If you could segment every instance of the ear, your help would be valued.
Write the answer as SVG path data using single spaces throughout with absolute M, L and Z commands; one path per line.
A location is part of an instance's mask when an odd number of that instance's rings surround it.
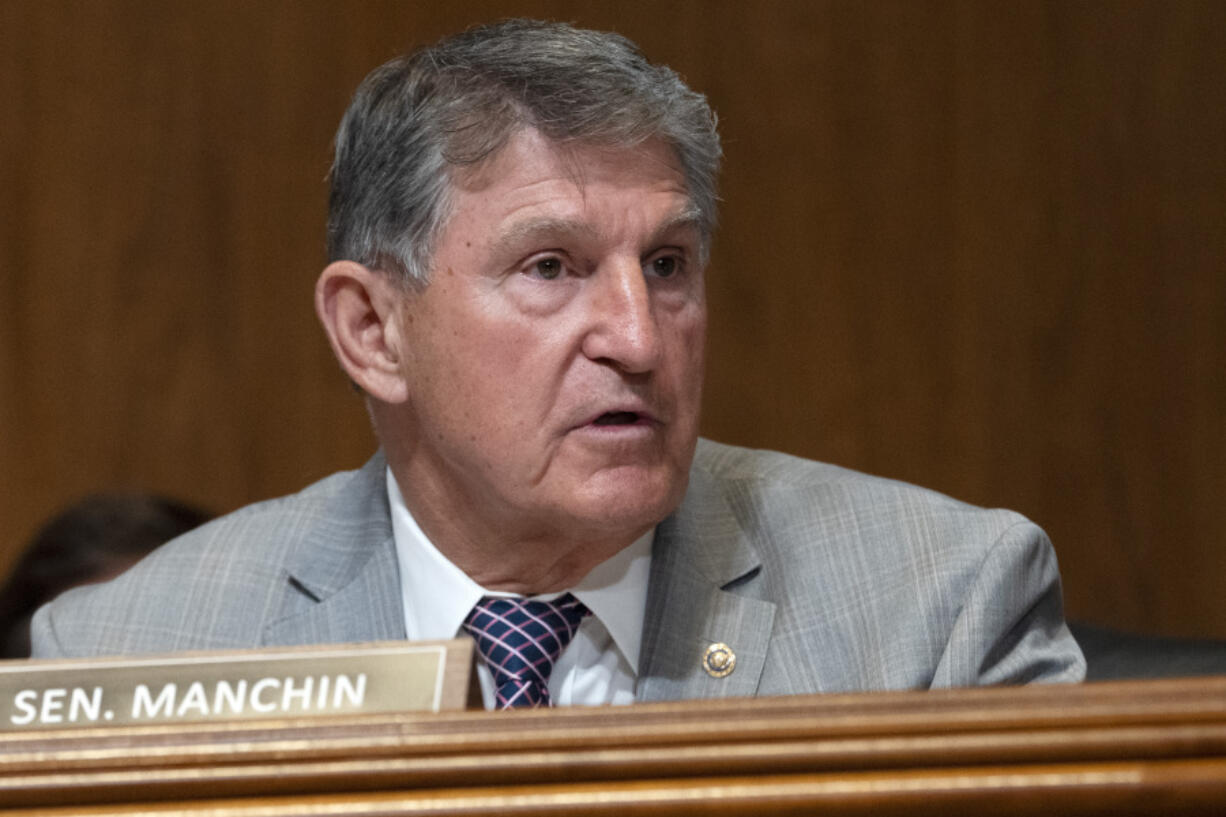
M 351 261 L 337 261 L 326 267 L 318 279 L 315 290 L 315 308 L 338 361 L 355 384 L 372 397 L 388 403 L 402 403 L 407 397 L 407 384 L 400 367 L 399 314 L 405 297 L 402 289 L 387 275 Z

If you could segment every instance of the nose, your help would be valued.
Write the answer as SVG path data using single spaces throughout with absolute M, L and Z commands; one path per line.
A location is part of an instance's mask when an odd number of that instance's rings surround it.
M 629 374 L 651 372 L 660 363 L 661 339 L 647 279 L 637 259 L 625 259 L 609 264 L 590 279 L 590 312 L 589 329 L 584 338 L 583 352 L 589 359 L 609 364 Z

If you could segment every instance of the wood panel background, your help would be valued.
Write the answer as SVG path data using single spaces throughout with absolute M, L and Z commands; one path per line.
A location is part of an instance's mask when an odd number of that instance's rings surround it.
M 713 316 L 704 433 L 727 442 L 781 449 L 927 485 L 980 504 L 1013 506 L 1043 524 L 1058 546 L 1072 615 L 1147 632 L 1226 636 L 1226 555 L 1218 514 L 1226 489 L 1226 11 L 1222 2 L 554 2 L 529 0 L 424 2 L 0 2 L 0 563 L 6 563 L 45 516 L 85 492 L 118 487 L 165 491 L 225 511 L 364 461 L 373 444 L 362 408 L 339 375 L 310 309 L 312 283 L 321 265 L 330 136 L 352 90 L 368 70 L 404 49 L 483 20 L 514 14 L 545 16 L 621 31 L 682 73 L 719 110 L 727 152 L 722 223 L 709 280 Z

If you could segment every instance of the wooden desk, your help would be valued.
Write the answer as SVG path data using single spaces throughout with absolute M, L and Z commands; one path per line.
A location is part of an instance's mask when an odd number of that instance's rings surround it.
M 336 717 L 325 719 L 46 731 L 0 735 L 0 803 L 19 814 L 266 815 L 541 814 L 628 815 L 665 814 L 1081 815 L 1226 814 L 1226 677 L 1179 680 L 949 691 L 701 701 L 616 708 Z

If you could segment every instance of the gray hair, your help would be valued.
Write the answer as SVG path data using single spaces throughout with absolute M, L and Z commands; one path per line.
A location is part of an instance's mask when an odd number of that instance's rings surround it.
M 427 283 L 434 243 L 448 219 L 453 175 L 493 157 L 517 131 L 531 127 L 557 143 L 631 147 L 657 137 L 674 147 L 702 233 L 704 255 L 716 221 L 716 182 L 721 152 L 715 117 L 703 96 L 689 89 L 672 69 L 650 64 L 631 41 L 617 34 L 579 29 L 566 24 L 525 20 L 510 20 L 469 30 L 375 69 L 360 85 L 337 131 L 329 201 L 328 250 L 330 260 L 350 259 L 371 267 L 399 272 L 411 286 Z

